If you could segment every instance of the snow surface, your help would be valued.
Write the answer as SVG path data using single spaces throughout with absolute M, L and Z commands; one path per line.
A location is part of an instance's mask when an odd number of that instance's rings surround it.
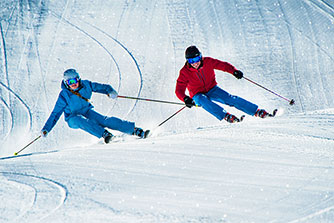
M 2 0 L 0 4 L 0 62 L 0 222 L 246 222 L 334 222 L 334 77 L 334 2 L 330 0 L 202 0 L 198 1 L 182 0 L 154 1 L 119 0 L 109 1 L 88 0 L 26 1 Z M 244 80 L 237 80 L 228 74 L 217 71 L 218 85 L 231 93 L 245 98 L 268 110 L 279 108 L 281 115 L 273 119 L 260 120 L 247 115 L 243 123 L 233 124 L 218 121 L 200 108 L 185 109 L 158 129 L 157 125 L 178 110 L 181 106 L 126 99 L 109 100 L 103 95 L 95 95 L 93 99 L 96 111 L 136 122 L 137 126 L 152 129 L 152 137 L 142 141 L 131 136 L 121 137 L 108 146 L 84 132 L 68 128 L 62 117 L 47 138 L 38 140 L 17 156 L 12 155 L 36 138 L 52 110 L 58 95 L 63 71 L 69 68 L 76 68 L 82 78 L 112 84 L 121 95 L 173 101 L 177 101 L 174 91 L 178 71 L 184 65 L 184 50 L 191 44 L 197 45 L 204 55 L 228 61 L 244 72 L 245 76 L 289 99 L 295 98 L 296 104 L 291 106 L 284 100 Z M 228 111 L 238 115 L 242 113 L 226 106 Z

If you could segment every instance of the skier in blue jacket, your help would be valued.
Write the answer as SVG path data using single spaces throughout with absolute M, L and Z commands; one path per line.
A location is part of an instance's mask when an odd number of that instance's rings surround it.
M 110 117 L 104 116 L 94 111 L 93 106 L 89 101 L 92 95 L 92 92 L 102 93 L 113 99 L 117 98 L 118 94 L 112 87 L 111 85 L 97 83 L 86 80 L 81 80 L 79 75 L 75 69 L 69 69 L 64 72 L 64 77 L 61 86 L 62 89 L 59 95 L 53 110 L 41 131 L 41 136 L 46 137 L 48 134 L 56 124 L 62 114 L 64 113 L 65 120 L 70 128 L 77 129 L 81 129 L 99 138 L 103 137 L 105 142 L 108 143 L 112 140 L 113 136 L 106 128 L 117 130 L 121 132 L 138 136 L 145 139 L 149 131 L 143 131 L 143 129 L 135 127 L 135 123 L 127 121 L 114 117 Z

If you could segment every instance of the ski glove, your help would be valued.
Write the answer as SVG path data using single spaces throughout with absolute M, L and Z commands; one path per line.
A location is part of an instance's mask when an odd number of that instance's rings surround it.
M 236 70 L 236 72 L 235 70 L 233 74 L 237 79 L 241 79 L 243 76 L 243 72 L 239 71 L 241 70 Z
M 188 97 L 190 96 L 185 96 L 184 98 L 184 102 L 187 107 L 190 108 L 191 108 L 191 107 L 196 105 L 192 98 Z
M 41 130 L 41 136 L 43 137 L 47 137 L 48 133 L 48 131 L 46 130 Z
M 116 99 L 118 95 L 118 93 L 114 90 L 108 94 L 108 97 L 112 99 Z

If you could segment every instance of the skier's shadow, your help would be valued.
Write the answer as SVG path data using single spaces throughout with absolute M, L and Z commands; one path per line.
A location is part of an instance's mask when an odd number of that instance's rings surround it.
M 31 156 L 35 155 L 39 155 L 53 153 L 60 151 L 58 150 L 52 150 L 54 151 L 43 152 L 39 152 L 31 153 L 20 155 L 12 156 L 4 157 L 0 158 L 0 160 L 4 160 L 18 158 Z

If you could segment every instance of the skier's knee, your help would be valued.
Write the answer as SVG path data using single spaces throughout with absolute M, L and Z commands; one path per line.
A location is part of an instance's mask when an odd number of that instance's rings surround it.
M 70 118 L 67 122 L 67 123 L 69 127 L 74 129 L 78 129 L 79 127 L 80 119 L 82 118 L 77 117 L 74 117 Z
M 197 94 L 193 97 L 193 99 L 196 105 L 201 106 L 203 106 L 203 102 L 209 99 L 207 97 L 205 94 L 199 93 Z

